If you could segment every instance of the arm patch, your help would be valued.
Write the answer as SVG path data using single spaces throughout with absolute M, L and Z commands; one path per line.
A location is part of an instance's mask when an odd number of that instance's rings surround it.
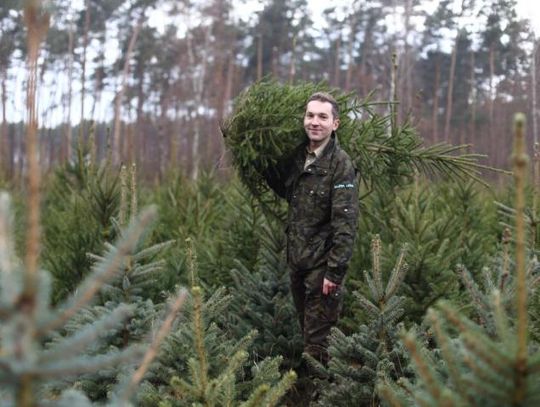
M 352 183 L 347 183 L 345 184 L 342 183 L 334 185 L 334 189 L 341 189 L 354 188 L 354 184 Z

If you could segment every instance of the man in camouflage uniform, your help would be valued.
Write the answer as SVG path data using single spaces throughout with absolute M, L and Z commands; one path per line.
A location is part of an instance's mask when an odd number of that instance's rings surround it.
M 290 268 L 291 290 L 302 329 L 305 351 L 323 363 L 327 362 L 327 337 L 331 327 L 336 324 L 342 304 L 342 284 L 351 255 L 357 226 L 358 204 L 358 190 L 355 169 L 348 154 L 341 149 L 336 138 L 335 131 L 339 127 L 338 105 L 330 94 L 319 92 L 311 96 L 308 100 L 304 117 L 304 126 L 307 137 L 306 142 L 302 144 L 275 166 L 266 171 L 265 176 L 270 187 L 289 203 L 287 234 L 287 263 Z

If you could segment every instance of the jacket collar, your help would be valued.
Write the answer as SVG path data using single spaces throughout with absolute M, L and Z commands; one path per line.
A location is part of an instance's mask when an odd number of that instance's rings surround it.
M 329 141 L 322 152 L 317 158 L 313 164 L 310 165 L 320 168 L 329 168 L 332 157 L 336 147 L 338 143 L 335 132 L 332 132 L 331 137 Z M 306 157 L 307 152 L 307 148 L 309 140 L 307 140 L 299 146 L 300 151 L 297 155 L 297 164 L 300 169 L 303 169 Z

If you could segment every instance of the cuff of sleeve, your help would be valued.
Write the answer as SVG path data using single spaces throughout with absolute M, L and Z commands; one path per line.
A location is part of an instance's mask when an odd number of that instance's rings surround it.
M 346 272 L 346 266 L 341 266 L 336 267 L 328 266 L 326 271 L 325 278 L 331 281 L 336 284 L 340 285 L 342 282 Z

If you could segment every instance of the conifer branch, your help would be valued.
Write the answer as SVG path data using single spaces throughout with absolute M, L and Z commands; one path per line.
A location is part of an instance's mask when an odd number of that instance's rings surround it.
M 128 177 L 127 173 L 127 169 L 125 165 L 122 165 L 120 171 L 120 200 L 118 220 L 120 227 L 125 227 L 127 220 L 128 204 L 127 200 L 128 190 L 127 177 Z
M 83 307 L 90 302 L 101 288 L 120 268 L 124 260 L 133 250 L 139 238 L 148 225 L 155 218 L 156 208 L 150 207 L 141 213 L 137 222 L 134 222 L 121 237 L 117 245 L 117 250 L 110 250 L 105 257 L 103 262 L 97 265 L 95 270 L 84 282 L 81 289 L 74 294 L 66 303 L 61 311 L 52 319 L 38 326 L 36 335 L 39 337 L 61 326 L 78 312 Z
M 373 298 L 377 301 L 379 301 L 384 297 L 384 293 L 382 279 L 381 267 L 380 263 L 381 247 L 381 243 L 379 235 L 375 235 L 372 241 L 372 264 L 374 288 L 376 289 L 376 296 Z
M 145 258 L 151 257 L 159 253 L 172 246 L 176 241 L 174 240 L 168 240 L 151 246 L 147 248 L 141 250 L 131 256 L 134 262 L 138 262 Z
M 56 344 L 52 350 L 45 352 L 41 360 L 44 363 L 55 360 L 72 357 L 88 346 L 94 343 L 99 337 L 109 333 L 110 330 L 116 328 L 127 318 L 133 313 L 133 306 L 121 305 L 116 308 L 108 315 L 94 323 L 80 330 L 74 335 Z
M 182 289 L 174 302 L 171 306 L 168 314 L 144 356 L 140 366 L 132 376 L 126 387 L 122 393 L 121 400 L 128 401 L 137 386 L 142 380 L 150 365 L 158 353 L 159 348 L 161 344 L 170 331 L 179 311 L 184 303 L 187 295 L 186 291 Z
M 525 224 L 523 216 L 525 207 L 525 182 L 528 157 L 525 151 L 524 135 L 525 117 L 523 114 L 516 114 L 514 120 L 514 157 L 513 157 L 516 192 L 515 200 L 516 216 L 516 271 L 517 275 L 516 279 L 517 287 L 517 334 L 518 344 L 516 366 L 516 388 L 513 403 L 515 405 L 520 405 L 524 399 L 526 394 L 526 378 L 527 374 L 526 370 L 527 356 L 527 326 L 528 322 L 527 305 L 527 296 L 525 264 L 526 258 L 525 249 Z
M 388 404 L 389 402 L 390 407 L 402 407 L 406 405 L 397 395 L 395 390 L 392 388 L 390 383 L 385 383 L 377 387 L 377 392 Z
M 385 294 L 386 298 L 392 297 L 396 292 L 400 286 L 403 281 L 408 270 L 408 266 L 405 261 L 405 257 L 407 252 L 407 245 L 404 245 L 401 250 L 397 260 L 386 287 Z
M 279 401 L 283 396 L 291 387 L 295 383 L 297 376 L 295 372 L 291 370 L 284 374 L 280 381 L 274 386 L 270 390 L 266 395 L 263 402 L 262 406 L 269 407 L 273 407 L 277 405 Z
M 403 339 L 403 343 L 409 351 L 414 362 L 418 370 L 419 375 L 422 379 L 426 386 L 426 388 L 430 395 L 436 400 L 440 399 L 441 390 L 431 368 L 424 358 L 421 354 L 417 344 L 415 335 L 411 333 L 407 333 Z
M 513 332 L 508 323 L 508 319 L 501 301 L 501 294 L 499 290 L 494 290 L 492 295 L 492 299 L 494 311 L 494 319 L 495 327 L 499 337 L 505 345 L 511 347 L 515 338 Z
M 500 371 L 505 374 L 503 366 L 508 366 L 512 364 L 512 356 L 507 354 L 487 336 L 482 331 L 478 326 L 460 315 L 452 308 L 443 302 L 439 305 L 439 309 L 443 312 L 445 319 L 449 321 L 451 325 L 459 330 L 463 338 L 463 344 L 471 351 L 495 369 Z
M 503 406 L 507 404 L 509 400 L 508 393 L 511 392 L 513 385 L 512 381 L 507 377 L 501 377 L 500 372 L 495 371 L 489 366 L 484 364 L 474 358 L 474 354 L 469 353 L 464 356 L 464 362 L 473 374 L 479 390 L 483 396 L 488 395 L 492 398 L 494 402 L 502 402 Z M 466 387 L 472 387 L 469 383 Z
M 486 315 L 488 311 L 488 307 L 484 300 L 484 297 L 476 283 L 467 269 L 460 263 L 457 267 L 457 271 L 461 278 L 464 285 L 469 292 L 472 300 L 476 306 L 482 323 L 485 325 L 489 322 L 486 319 Z
M 456 365 L 454 356 L 456 351 L 451 345 L 446 332 L 444 332 L 442 328 L 440 315 L 433 309 L 429 309 L 427 315 L 432 327 L 443 357 L 448 367 L 450 377 L 455 386 L 457 391 L 463 396 L 468 396 L 467 390 L 464 386 L 458 366 Z
M 256 388 L 256 389 L 248 399 L 248 400 L 244 402 L 239 406 L 242 407 L 259 407 L 259 406 L 263 405 L 262 402 L 264 398 L 268 393 L 270 389 L 270 386 L 266 384 L 261 384 L 261 385 Z
M 198 371 L 200 375 L 199 390 L 202 395 L 208 384 L 208 367 L 206 357 L 206 351 L 204 341 L 204 331 L 202 311 L 202 291 L 200 287 L 196 286 L 192 288 L 192 292 L 194 304 L 193 315 L 193 329 L 194 333 L 195 347 L 198 358 Z
M 135 163 L 132 163 L 130 170 L 130 192 L 131 196 L 130 215 L 130 222 L 137 216 L 138 212 L 138 206 L 137 185 L 137 181 L 136 177 L 137 173 L 137 168 Z
M 380 296 L 376 286 L 368 271 L 364 271 L 364 276 L 366 283 L 368 287 L 373 300 L 374 301 L 378 303 L 380 299 Z
M 142 348 L 132 346 L 120 352 L 112 352 L 105 354 L 88 357 L 79 357 L 70 361 L 63 360 L 35 367 L 29 369 L 27 374 L 33 377 L 43 379 L 51 379 L 66 378 L 70 376 L 86 373 L 96 372 L 107 367 L 117 366 L 132 360 L 142 354 Z

